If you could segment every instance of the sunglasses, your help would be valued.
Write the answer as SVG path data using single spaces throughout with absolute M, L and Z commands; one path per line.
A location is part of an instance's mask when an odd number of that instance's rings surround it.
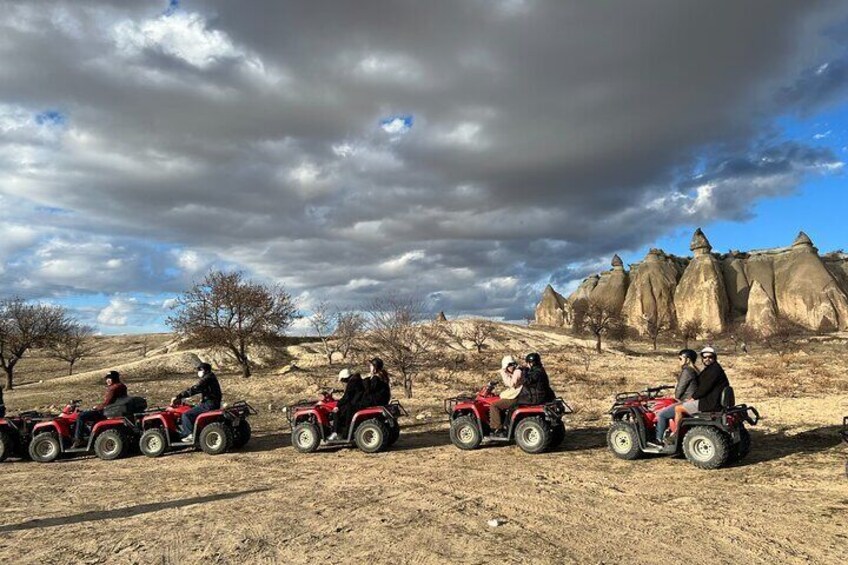
M 710 354 L 706 354 L 708 355 L 703 355 L 701 356 L 703 360 L 710 359 L 715 359 L 715 356 Z

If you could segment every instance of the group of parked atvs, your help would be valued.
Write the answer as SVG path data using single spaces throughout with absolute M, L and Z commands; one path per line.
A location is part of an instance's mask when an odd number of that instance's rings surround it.
M 81 447 L 73 448 L 72 429 L 80 413 L 78 400 L 71 402 L 57 415 L 28 412 L 0 419 L 0 462 L 9 457 L 29 457 L 38 462 L 51 462 L 62 456 L 93 453 L 107 461 L 127 455 L 136 446 L 145 456 L 156 457 L 172 449 L 193 448 L 214 455 L 245 446 L 252 432 L 247 417 L 257 413 L 248 403 L 240 401 L 224 408 L 203 413 L 196 419 L 194 443 L 181 442 L 177 427 L 180 416 L 192 407 L 183 403 L 135 412 L 129 405 L 123 413 L 112 413 L 92 426 L 87 442 Z M 611 453 L 622 459 L 631 460 L 646 454 L 682 454 L 697 467 L 711 469 L 745 458 L 751 447 L 751 437 L 745 425 L 756 425 L 760 418 L 755 408 L 743 404 L 736 405 L 731 387 L 723 390 L 721 411 L 690 416 L 680 420 L 679 428 L 673 421 L 669 431 L 677 440 L 661 447 L 652 442 L 658 412 L 676 401 L 665 393 L 674 387 L 663 386 L 618 394 L 610 411 L 612 421 L 606 438 Z M 450 419 L 450 440 L 462 450 L 476 449 L 484 443 L 515 443 L 526 453 L 538 453 L 555 448 L 566 438 L 563 416 L 573 411 L 561 397 L 540 405 L 517 405 L 505 414 L 506 434 L 494 434 L 489 424 L 489 406 L 500 398 L 493 390 L 497 383 L 491 382 L 473 395 L 462 395 L 444 400 L 444 408 Z M 356 446 L 367 454 L 385 450 L 397 441 L 400 434 L 399 417 L 409 415 L 399 402 L 362 409 L 354 414 L 346 436 L 330 441 L 337 399 L 335 390 L 326 390 L 319 401 L 301 401 L 287 407 L 285 413 L 292 430 L 291 443 L 299 452 L 314 452 L 322 446 Z M 841 433 L 848 443 L 848 419 L 846 415 Z
M 18 415 L 0 418 L 0 462 L 9 457 L 28 457 L 38 462 L 51 462 L 63 456 L 83 455 L 92 453 L 104 460 L 112 460 L 125 456 L 136 448 L 146 456 L 157 457 L 172 449 L 193 448 L 214 455 L 244 446 L 250 438 L 251 430 L 247 417 L 257 412 L 243 400 L 221 409 L 205 412 L 197 417 L 193 444 L 181 441 L 178 426 L 182 414 L 191 409 L 191 405 L 179 402 L 169 406 L 147 409 L 145 400 L 136 397 L 127 397 L 128 401 L 106 407 L 103 419 L 93 424 L 87 439 L 81 446 L 74 446 L 73 431 L 81 412 L 79 400 L 73 400 L 64 407 L 60 414 L 45 414 L 37 412 L 24 412 Z

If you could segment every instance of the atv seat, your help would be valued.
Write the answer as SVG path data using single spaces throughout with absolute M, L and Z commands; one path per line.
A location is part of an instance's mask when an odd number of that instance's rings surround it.
M 726 410 L 732 408 L 735 404 L 735 396 L 733 388 L 728 386 L 723 389 L 720 400 L 722 408 Z

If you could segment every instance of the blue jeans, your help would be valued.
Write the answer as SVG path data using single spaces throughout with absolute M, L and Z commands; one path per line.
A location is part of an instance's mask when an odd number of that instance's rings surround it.
M 670 421 L 674 419 L 675 415 L 675 408 L 679 403 L 667 407 L 657 413 L 656 435 L 657 441 L 661 442 L 663 441 L 663 437 Z
M 103 419 L 103 411 L 99 410 L 82 411 L 77 418 L 75 423 L 74 440 L 81 440 L 83 436 L 83 432 L 85 428 L 85 423 L 89 422 L 94 423 L 102 419 Z
M 194 423 L 198 416 L 203 413 L 217 408 L 212 402 L 201 402 L 181 416 L 181 433 L 182 437 L 187 437 L 193 433 Z

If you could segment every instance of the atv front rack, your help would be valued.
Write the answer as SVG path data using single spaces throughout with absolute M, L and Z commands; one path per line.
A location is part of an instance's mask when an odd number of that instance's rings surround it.
M 451 398 L 445 399 L 443 404 L 445 413 L 449 415 L 453 413 L 456 406 L 461 403 L 472 402 L 475 400 L 475 396 L 464 394 L 466 395 L 461 395 Z
M 301 399 L 290 405 L 287 405 L 284 409 L 284 414 L 290 426 L 293 422 L 294 413 L 300 409 L 313 407 L 317 402 L 313 400 Z
M 401 404 L 398 400 L 392 401 L 385 407 L 390 414 L 395 418 L 403 417 L 407 417 L 410 415 L 405 408 Z

